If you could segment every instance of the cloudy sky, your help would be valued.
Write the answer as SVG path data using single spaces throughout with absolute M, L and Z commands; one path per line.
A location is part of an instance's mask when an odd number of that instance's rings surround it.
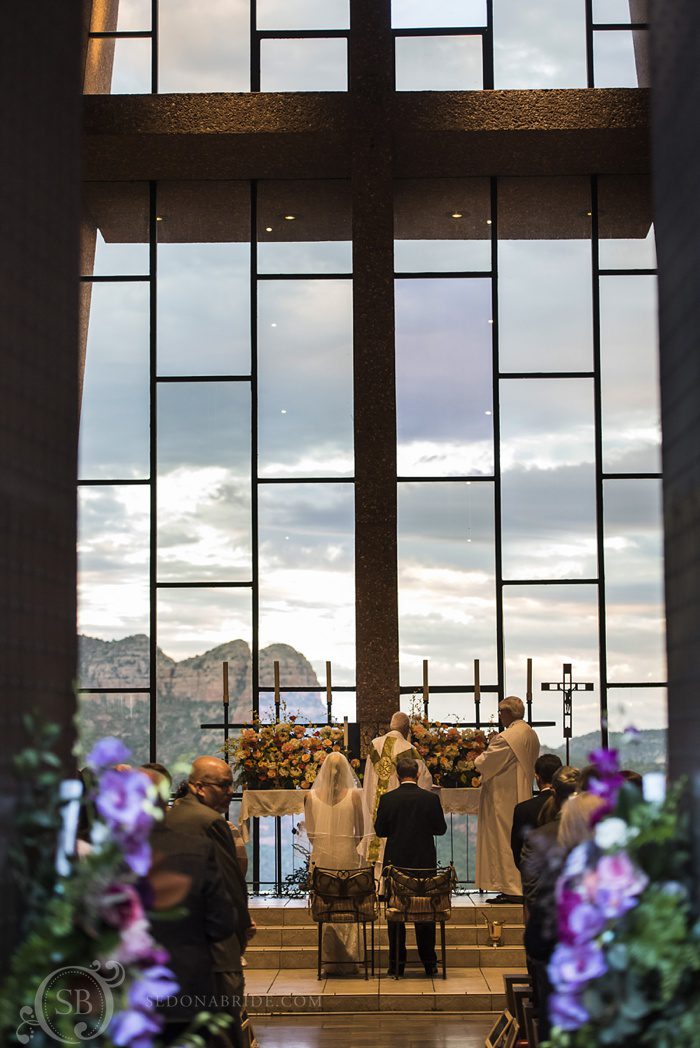
M 162 92 L 197 91 L 246 91 L 250 89 L 249 0 L 208 0 L 205 17 L 199 0 L 161 0 L 159 11 L 159 85 Z M 586 87 L 585 6 L 581 0 L 494 0 L 494 71 L 496 88 L 571 88 Z M 481 36 L 438 35 L 421 37 L 398 37 L 396 48 L 396 85 L 399 90 L 468 90 L 483 86 Z M 266 40 L 261 43 L 261 87 L 263 91 L 325 90 L 347 90 L 347 49 L 345 39 Z M 349 0 L 257 0 L 257 25 L 260 30 L 307 29 L 343 30 L 349 27 Z M 395 28 L 479 27 L 486 25 L 486 0 L 393 0 L 392 23 Z M 600 87 L 637 86 L 631 32 L 597 30 L 594 43 L 595 85 Z M 116 43 L 113 92 L 148 92 L 150 88 L 149 41 L 129 39 Z M 150 29 L 150 0 L 120 0 L 119 29 L 125 31 Z M 594 22 L 630 22 L 629 0 L 594 0 Z

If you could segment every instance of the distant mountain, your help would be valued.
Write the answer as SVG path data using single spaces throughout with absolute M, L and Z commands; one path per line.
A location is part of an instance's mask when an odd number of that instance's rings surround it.
M 157 648 L 157 734 L 159 759 L 168 763 L 180 758 L 188 760 L 199 753 L 216 753 L 222 744 L 222 729 L 202 731 L 200 723 L 219 723 L 223 715 L 222 696 L 222 662 L 229 662 L 229 720 L 246 721 L 252 717 L 251 652 L 246 642 L 238 639 L 220 645 L 201 654 L 178 662 Z M 79 640 L 79 683 L 81 688 L 143 688 L 149 685 L 149 640 L 144 634 L 111 641 L 80 635 Z M 137 694 L 120 695 L 81 695 L 81 738 L 87 751 L 93 740 L 111 733 L 124 739 L 140 762 L 148 759 L 149 718 L 148 696 Z M 280 679 L 283 687 L 320 687 L 315 671 L 305 656 L 287 644 L 274 644 L 260 651 L 260 685 L 272 687 L 274 679 L 273 663 L 280 661 Z M 312 721 L 326 720 L 326 707 L 318 695 L 301 692 L 287 692 L 282 694 L 287 711 Z M 264 719 L 273 709 L 273 695 L 261 696 L 261 713 Z
M 609 734 L 609 746 L 618 750 L 622 767 L 643 774 L 650 771 L 664 771 L 666 764 L 667 742 L 667 733 L 665 729 L 646 729 L 640 731 L 638 735 L 630 737 L 623 733 L 613 732 Z M 571 740 L 569 762 L 573 767 L 582 767 L 589 763 L 588 756 L 590 752 L 600 746 L 600 735 L 597 731 L 585 735 L 576 737 Z M 565 745 L 555 748 L 543 747 L 543 752 L 554 752 L 565 762 Z

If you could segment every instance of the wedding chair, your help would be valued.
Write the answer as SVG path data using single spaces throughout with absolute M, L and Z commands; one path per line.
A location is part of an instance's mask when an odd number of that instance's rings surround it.
M 385 914 L 387 922 L 396 921 L 406 923 L 434 923 L 440 925 L 442 978 L 446 980 L 446 941 L 445 924 L 451 917 L 451 894 L 457 882 L 455 867 L 451 864 L 447 867 L 427 870 L 402 868 L 389 866 L 384 869 L 384 886 Z
M 356 924 L 358 932 L 362 925 L 362 957 L 358 957 L 358 963 L 363 964 L 365 981 L 369 978 L 370 960 L 372 976 L 375 970 L 375 941 L 374 926 L 379 914 L 376 884 L 373 867 L 351 870 L 329 870 L 312 866 L 308 903 L 310 915 L 318 925 L 317 979 L 321 979 L 322 965 L 343 964 L 348 961 L 322 961 L 323 928 L 325 924 Z M 371 930 L 371 949 L 368 955 L 367 934 L 367 923 Z

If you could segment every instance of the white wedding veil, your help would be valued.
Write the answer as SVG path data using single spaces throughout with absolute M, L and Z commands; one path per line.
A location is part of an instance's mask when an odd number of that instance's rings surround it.
M 315 865 L 328 869 L 355 869 L 367 864 L 359 852 L 373 830 L 362 789 L 346 757 L 339 752 L 332 752 L 327 755 L 305 800 L 305 829 L 312 847 L 312 860 Z

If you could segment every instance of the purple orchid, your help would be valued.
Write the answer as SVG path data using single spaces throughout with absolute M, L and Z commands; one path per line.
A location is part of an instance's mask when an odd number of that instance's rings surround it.
M 548 967 L 548 973 L 553 986 L 558 990 L 565 993 L 576 993 L 592 980 L 600 977 L 606 973 L 607 967 L 602 950 L 596 943 L 585 942 L 574 946 L 561 942 L 555 948 Z
M 565 888 L 561 893 L 558 902 L 559 936 L 561 942 L 575 946 L 592 940 L 602 931 L 605 924 L 605 917 L 599 908 L 593 905 L 577 892 Z
M 140 1009 L 129 1009 L 115 1015 L 110 1025 L 109 1032 L 114 1043 L 119 1048 L 152 1048 L 155 1038 L 160 1032 L 164 1024 L 163 1018 L 151 1012 L 146 1012 Z
M 131 757 L 131 753 L 121 740 L 114 737 L 109 736 L 97 742 L 86 758 L 87 765 L 97 770 L 101 770 L 119 764 L 126 763 Z
M 150 932 L 150 927 L 147 917 L 136 920 L 121 930 L 120 940 L 114 955 L 116 960 L 124 965 L 137 963 L 153 965 L 167 962 L 169 958 L 168 953 L 155 943 Z
M 145 1010 L 152 1010 L 159 1001 L 177 993 L 180 988 L 173 972 L 163 965 L 156 965 L 142 971 L 138 979 L 131 987 L 128 994 L 129 1003 L 134 1008 Z
M 591 752 L 588 759 L 591 764 L 595 765 L 602 778 L 617 774 L 620 770 L 619 766 L 618 751 L 615 749 L 600 748 Z
M 101 915 L 106 922 L 115 928 L 124 928 L 145 916 L 140 894 L 132 884 L 117 884 L 109 886 L 101 902 Z
M 590 1017 L 579 997 L 573 994 L 554 992 L 549 999 L 549 1014 L 552 1025 L 566 1031 L 573 1031 L 582 1026 Z

